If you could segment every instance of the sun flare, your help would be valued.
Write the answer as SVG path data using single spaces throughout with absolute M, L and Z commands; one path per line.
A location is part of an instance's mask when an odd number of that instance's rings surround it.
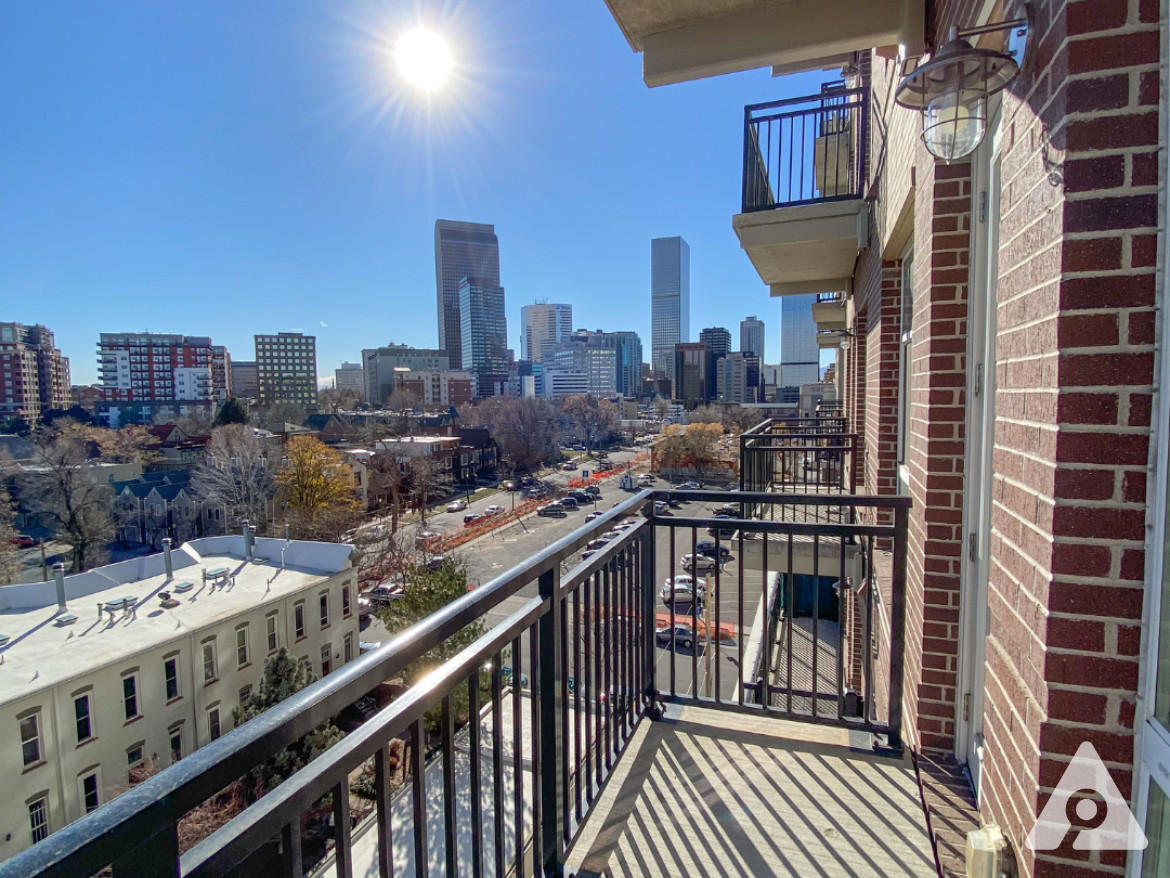
M 395 55 L 400 72 L 411 84 L 425 91 L 431 91 L 440 87 L 448 78 L 452 64 L 452 56 L 447 43 L 441 35 L 423 27 L 416 27 L 403 35 L 397 43 Z

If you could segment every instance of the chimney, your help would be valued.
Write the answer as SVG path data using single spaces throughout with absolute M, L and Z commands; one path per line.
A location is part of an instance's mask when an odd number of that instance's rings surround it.
M 64 581 L 64 565 L 58 562 L 54 567 L 55 582 L 58 610 L 63 610 L 67 609 L 66 602 L 66 597 Z
M 290 526 L 287 522 L 284 525 L 284 538 L 286 543 L 291 542 L 290 531 Z
M 242 523 L 245 551 L 245 559 L 251 561 L 253 557 L 253 550 L 254 532 L 246 519 Z
M 173 578 L 172 543 L 171 538 L 165 538 L 162 540 L 166 577 L 169 580 Z

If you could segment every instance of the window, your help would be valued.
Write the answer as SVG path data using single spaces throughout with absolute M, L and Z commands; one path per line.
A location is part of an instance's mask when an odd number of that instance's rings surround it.
M 179 761 L 182 757 L 183 753 L 182 732 L 181 726 L 175 726 L 168 731 L 171 756 L 172 763 Z
M 278 617 L 275 612 L 266 617 L 267 648 L 269 653 L 277 651 L 278 646 Z
M 32 844 L 37 843 L 45 839 L 49 834 L 49 824 L 47 798 L 43 796 L 28 803 L 28 810 Z
M 19 721 L 20 732 L 22 745 L 23 763 L 26 767 L 41 762 L 39 734 L 39 713 L 33 713 Z
M 901 270 L 900 339 L 897 426 L 897 462 L 899 482 L 899 493 L 909 493 L 909 476 L 906 466 L 909 443 L 911 406 L 910 388 L 913 303 L 913 246 L 911 243 L 903 253 Z
M 321 656 L 322 676 L 328 675 L 331 671 L 332 658 L 331 647 L 330 643 L 321 647 Z
M 237 662 L 237 667 L 243 667 L 248 664 L 248 628 L 246 625 L 236 630 L 236 640 Z
M 203 669 L 205 684 L 215 680 L 217 676 L 217 667 L 215 651 L 215 640 L 208 640 L 202 644 Z
M 323 629 L 329 626 L 329 598 L 328 593 L 324 593 L 319 596 L 320 612 L 320 620 L 321 628 Z
M 304 608 L 304 601 L 297 603 L 294 608 L 295 635 L 297 639 L 302 639 L 305 635 Z
M 98 779 L 96 771 L 85 775 L 80 778 L 81 794 L 82 801 L 85 813 L 89 813 L 97 809 L 100 805 L 100 799 Z
M 74 700 L 77 741 L 79 745 L 93 738 L 90 705 L 90 698 L 87 694 L 75 698 Z
M 220 716 L 218 707 L 210 709 L 207 714 L 208 720 L 208 728 L 210 740 L 214 741 L 221 735 Z
M 144 762 L 144 742 L 140 742 L 127 749 L 127 763 L 129 768 L 134 768 Z
M 167 658 L 164 662 L 164 669 L 166 688 L 166 700 L 169 702 L 179 697 L 180 693 L 178 667 L 178 657 Z
M 246 708 L 252 698 L 253 688 L 251 684 L 249 684 L 241 688 L 239 692 L 239 704 L 242 709 Z
M 344 639 L 344 662 L 349 663 L 353 658 L 353 644 L 352 635 L 347 634 Z
M 351 602 L 350 587 L 347 585 L 342 587 L 342 607 L 343 617 L 348 618 L 351 614 L 352 609 Z
M 122 680 L 124 712 L 125 719 L 129 721 L 138 717 L 137 688 L 136 676 L 132 675 L 126 675 Z

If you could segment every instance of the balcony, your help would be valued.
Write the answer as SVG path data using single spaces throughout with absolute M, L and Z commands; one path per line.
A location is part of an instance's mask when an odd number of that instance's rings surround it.
M 812 306 L 812 317 L 817 326 L 818 331 L 838 331 L 847 329 L 847 312 L 846 297 L 840 292 L 819 294 Z
M 848 89 L 838 83 L 815 95 L 745 107 L 742 213 L 733 217 L 733 226 L 741 244 L 773 296 L 847 291 L 856 255 L 868 236 L 864 197 L 868 104 L 866 89 Z
M 913 765 L 900 744 L 908 499 L 853 496 L 839 476 L 814 492 L 644 491 L 362 657 L 1 865 L 0 875 L 92 875 L 111 864 L 116 876 L 302 875 L 719 875 L 934 875 L 934 859 Z M 483 627 L 474 640 L 302 770 L 181 855 L 176 823 L 184 814 L 472 623 Z M 755 433 L 754 468 L 764 482 L 783 485 L 793 455 L 780 440 L 812 435 L 811 460 L 845 459 L 847 448 L 828 418 L 800 427 L 770 421 Z M 683 574 L 680 552 L 695 556 L 710 527 L 714 564 L 700 564 L 703 600 L 662 602 L 660 588 Z M 330 795 L 331 835 L 323 854 L 302 839 L 303 817 Z M 367 816 L 351 814 L 350 777 L 372 762 L 376 800 Z M 640 520 L 584 561 L 584 545 L 632 514 Z M 392 771 L 393 741 L 402 742 L 403 768 Z M 713 507 L 736 506 L 738 517 L 713 518 Z M 671 501 L 680 505 L 673 516 L 655 510 Z

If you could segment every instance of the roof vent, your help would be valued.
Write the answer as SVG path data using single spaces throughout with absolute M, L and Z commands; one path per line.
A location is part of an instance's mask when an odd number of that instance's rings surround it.
M 0 634 L 0 647 L 6 646 L 10 641 L 10 637 L 6 635 Z
M 192 582 L 186 581 L 175 584 L 170 590 L 175 593 L 185 593 L 191 591 L 195 585 Z
M 78 619 L 77 615 L 70 613 L 66 613 L 56 617 L 55 624 L 58 627 L 65 627 L 74 624 Z

